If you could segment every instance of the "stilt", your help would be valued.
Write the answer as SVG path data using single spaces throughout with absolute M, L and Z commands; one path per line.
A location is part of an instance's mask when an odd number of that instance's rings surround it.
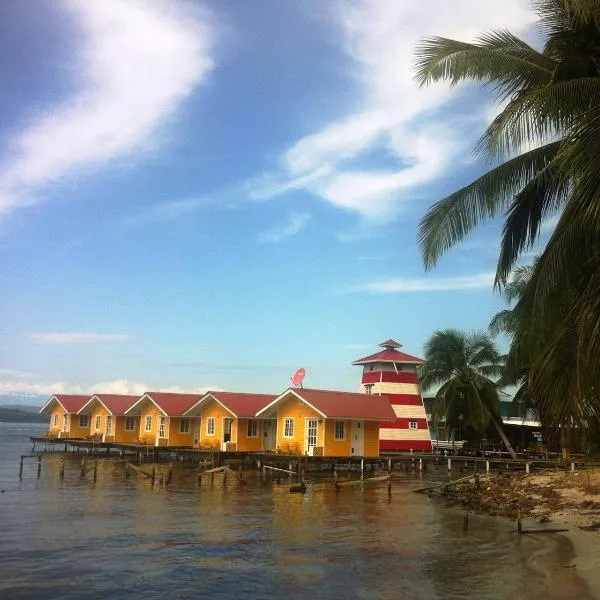
M 93 480 L 94 483 L 96 483 L 97 479 L 97 474 L 98 460 L 94 461 Z
M 530 472 L 530 466 L 529 462 L 526 462 L 525 467 L 526 474 L 529 474 Z
M 39 479 L 41 475 L 42 457 L 38 456 L 37 476 L 38 480 Z
M 156 464 L 153 464 L 152 472 L 151 483 L 151 484 L 153 488 L 155 483 L 156 477 Z
M 490 461 L 488 460 L 486 460 L 486 474 L 489 475 L 490 473 Z
M 171 463 L 169 464 L 168 473 L 166 479 L 166 484 L 170 484 L 172 482 L 173 468 L 173 463 Z
M 575 472 L 575 463 L 573 462 L 571 462 L 571 472 Z
M 128 479 L 130 475 L 129 463 L 128 461 L 125 465 L 125 478 Z
M 421 458 L 419 458 L 419 471 L 423 471 L 423 459 Z
M 450 473 L 452 469 L 452 463 L 451 458 L 448 458 L 447 464 L 447 468 Z
M 520 534 L 522 533 L 522 529 L 521 514 L 519 510 L 517 518 L 517 530 L 518 534 Z
M 20 461 L 19 478 L 20 479 L 22 479 L 23 470 L 23 466 L 24 456 L 21 456 Z
M 360 467 L 361 469 L 361 479 L 364 479 L 364 459 L 361 459 Z
M 60 470 L 59 474 L 60 480 L 64 480 L 65 468 L 65 462 L 64 457 L 61 461 Z
M 85 477 L 86 461 L 86 456 L 84 455 L 85 456 L 81 459 L 80 468 L 80 476 L 81 478 Z
M 463 531 L 468 531 L 469 519 L 469 515 L 467 511 L 464 516 L 463 523 Z

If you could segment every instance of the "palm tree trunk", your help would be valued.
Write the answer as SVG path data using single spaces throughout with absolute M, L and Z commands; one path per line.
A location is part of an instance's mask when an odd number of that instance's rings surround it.
M 517 459 L 517 455 L 501 426 L 494 417 L 491 417 L 491 421 L 496 429 L 499 435 L 507 450 L 510 454 L 512 459 Z

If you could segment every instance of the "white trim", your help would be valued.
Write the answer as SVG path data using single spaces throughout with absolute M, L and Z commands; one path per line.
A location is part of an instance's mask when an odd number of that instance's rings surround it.
M 146 393 L 143 396 L 124 412 L 124 416 L 126 416 L 139 404 L 143 401 L 147 399 L 148 400 L 157 407 L 164 416 L 169 416 L 160 406 L 150 395 Z M 135 415 L 138 416 L 140 415 Z
M 426 360 L 396 360 L 376 358 L 369 360 L 362 360 L 354 361 L 350 364 L 355 365 L 365 365 L 373 363 L 381 363 L 385 364 L 389 363 L 408 364 L 422 365 L 426 364 Z
M 96 415 L 95 417 L 94 426 L 94 430 L 96 431 L 100 431 L 102 427 L 102 416 L 100 415 Z
M 334 435 L 333 437 L 334 441 L 346 441 L 347 436 L 346 435 L 346 431 L 347 429 L 346 424 L 346 420 L 340 419 L 335 419 L 334 421 L 333 419 L 334 427 Z M 337 431 L 337 424 L 342 422 L 343 426 L 343 437 L 340 438 L 336 437 Z
M 306 399 L 296 392 L 294 388 L 289 388 L 274 400 L 262 409 L 256 413 L 255 417 L 260 417 L 264 412 L 271 408 L 285 398 L 289 394 L 291 394 L 303 402 L 313 410 L 319 414 L 325 419 L 329 418 L 328 416 L 308 402 Z
M 38 414 L 45 412 L 45 411 L 48 406 L 52 401 L 56 401 L 59 406 L 63 409 L 63 411 L 68 413 L 67 409 L 64 406 L 58 399 L 56 395 L 53 395 L 44 405 L 40 410 Z
M 152 417 L 154 417 L 150 414 L 146 414 L 148 415 L 144 415 L 144 433 L 151 433 L 152 429 Z M 148 419 L 150 419 L 150 427 L 148 430 Z M 140 426 L 141 428 L 141 424 L 140 422 Z
M 136 429 L 136 422 L 137 416 L 124 416 L 125 421 L 123 425 L 123 431 L 131 432 L 136 430 L 137 428 L 139 431 L 139 425 Z M 133 422 L 133 426 L 131 429 L 127 428 L 127 420 L 132 418 Z
M 82 414 L 80 415 L 79 416 L 79 423 L 78 427 L 81 428 L 89 428 L 91 423 L 90 415 L 88 414 Z M 82 425 L 81 419 L 85 417 L 87 419 L 87 423 L 84 425 Z
M 167 434 L 167 416 L 163 415 L 160 415 L 159 418 L 157 432 L 157 443 L 158 445 L 158 440 L 163 439 L 169 439 L 169 436 Z M 161 425 L 162 427 L 162 436 L 161 433 Z
M 257 419 L 247 419 L 246 422 L 246 438 L 249 439 L 258 439 L 260 436 L 260 431 L 259 420 Z M 254 435 L 249 435 L 249 431 L 250 423 L 254 423 L 256 426 L 256 434 Z M 238 423 L 238 429 L 239 427 L 239 421 Z
M 54 412 L 53 415 L 52 423 L 52 427 L 59 427 L 59 412 Z
M 309 449 L 308 440 L 309 434 L 308 421 L 315 421 L 316 423 L 315 439 L 315 443 L 312 447 L 318 447 L 319 443 L 319 417 L 305 417 L 304 442 L 304 453 L 308 455 Z
M 182 416 L 186 417 L 189 416 L 200 416 L 198 415 L 189 415 L 187 414 L 198 407 L 202 408 L 202 405 L 212 399 L 228 412 L 235 418 L 238 418 L 238 416 L 212 393 L 208 391 L 204 396 L 184 412 Z
M 113 415 L 112 411 L 105 405 L 97 395 L 93 395 L 88 402 L 86 402 L 76 414 L 80 415 L 84 413 L 82 412 L 94 399 L 98 401 L 110 415 Z
M 191 434 L 191 429 L 192 419 L 188 417 L 179 417 L 179 433 L 185 435 Z M 187 431 L 183 431 L 182 429 L 182 425 L 184 421 L 187 422 L 188 426 L 188 430 Z
M 206 435 L 211 437 L 215 437 L 216 435 L 216 417 L 212 416 L 206 418 Z M 211 434 L 209 431 L 209 425 L 212 421 L 213 426 L 213 430 Z
M 282 436 L 283 439 L 294 439 L 296 430 L 295 427 L 295 418 L 293 417 L 284 417 L 283 419 Z M 285 422 L 289 420 L 292 422 L 292 435 L 290 436 L 285 434 L 286 426 L 285 428 L 286 423 Z
M 105 425 L 106 435 L 113 436 L 115 435 L 114 430 L 113 414 L 109 414 L 107 416 L 106 414 Z M 110 428 L 109 426 L 110 423 Z

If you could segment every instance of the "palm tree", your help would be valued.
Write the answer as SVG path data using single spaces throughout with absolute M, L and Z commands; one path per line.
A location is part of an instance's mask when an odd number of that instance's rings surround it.
M 416 78 L 422 86 L 443 79 L 453 83 L 473 79 L 492 84 L 505 107 L 486 130 L 477 147 L 480 155 L 499 164 L 470 184 L 433 205 L 420 223 L 419 238 L 425 266 L 431 269 L 442 253 L 466 237 L 481 222 L 504 213 L 505 218 L 495 285 L 504 286 L 521 252 L 536 243 L 544 220 L 557 212 L 561 216 L 515 307 L 528 316 L 527 354 L 535 357 L 537 368 L 529 380 L 529 389 L 545 399 L 553 414 L 565 418 L 564 397 L 576 395 L 576 401 L 568 403 L 580 424 L 586 423 L 590 414 L 600 414 L 600 393 L 596 382 L 600 379 L 600 106 L 600 0 L 538 0 L 534 3 L 547 41 L 540 52 L 508 32 L 500 31 L 484 34 L 473 44 L 437 37 L 425 40 L 417 50 Z M 564 370 L 565 363 L 573 367 L 567 375 Z
M 502 358 L 490 337 L 484 333 L 465 334 L 459 331 L 449 329 L 435 332 L 425 345 L 426 364 L 422 367 L 420 375 L 421 386 L 425 390 L 438 386 L 434 411 L 434 420 L 444 419 L 448 424 L 454 425 L 463 414 L 465 425 L 484 433 L 491 422 L 512 458 L 516 458 L 516 454 L 502 428 L 497 387 L 492 379 L 500 376 L 502 372 Z

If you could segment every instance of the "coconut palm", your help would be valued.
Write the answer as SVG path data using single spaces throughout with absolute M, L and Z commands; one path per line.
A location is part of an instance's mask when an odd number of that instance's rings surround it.
M 425 40 L 417 50 L 416 78 L 423 85 L 443 79 L 455 84 L 468 79 L 492 83 L 504 108 L 483 134 L 477 148 L 480 156 L 500 163 L 481 177 L 431 207 L 420 224 L 419 236 L 425 267 L 432 268 L 442 253 L 463 239 L 482 221 L 504 214 L 505 218 L 495 284 L 504 286 L 521 252 L 536 243 L 543 221 L 555 213 L 561 216 L 515 307 L 527 317 L 528 335 L 518 337 L 529 357 L 535 356 L 536 368 L 529 376 L 529 391 L 545 399 L 550 413 L 566 420 L 568 412 L 585 424 L 590 414 L 600 414 L 600 395 L 596 381 L 600 379 L 600 138 L 600 0 L 537 0 L 534 4 L 546 42 L 541 52 L 506 31 L 487 33 L 471 44 L 438 37 Z M 567 374 L 563 365 L 573 366 Z
M 459 331 L 449 329 L 435 332 L 427 342 L 425 348 L 426 364 L 422 367 L 420 375 L 421 386 L 425 390 L 438 386 L 434 411 L 434 421 L 443 420 L 451 426 L 463 416 L 465 425 L 483 433 L 492 424 L 512 457 L 516 459 L 516 454 L 503 430 L 499 413 L 498 389 L 492 378 L 498 378 L 502 372 L 502 357 L 489 336 L 480 332 L 465 334 Z

